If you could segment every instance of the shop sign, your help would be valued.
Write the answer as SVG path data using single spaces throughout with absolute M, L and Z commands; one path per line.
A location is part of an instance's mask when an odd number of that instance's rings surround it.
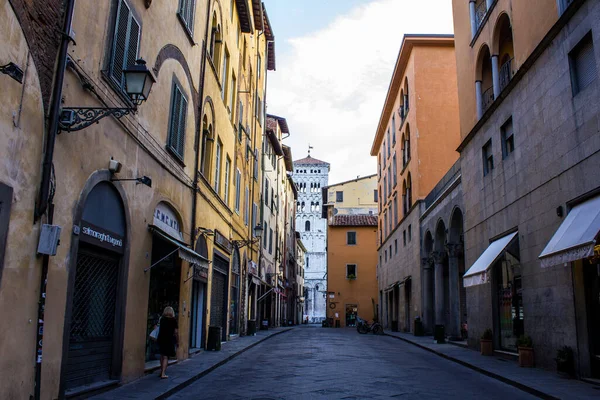
M 258 270 L 257 265 L 256 263 L 252 261 L 248 261 L 248 271 L 250 275 L 258 276 Z
M 230 241 L 217 230 L 215 228 L 214 243 L 225 250 L 229 253 L 233 252 L 232 251 L 232 245 Z
M 204 282 L 208 282 L 208 269 L 205 267 L 198 265 L 195 264 L 194 267 L 193 273 L 193 277 L 195 280 L 199 280 Z
M 174 211 L 166 203 L 161 202 L 157 206 L 154 213 L 154 219 L 153 224 L 174 238 L 178 240 L 183 241 L 183 236 L 181 232 L 179 220 Z
M 80 240 L 103 248 L 117 252 L 122 254 L 124 251 L 124 237 L 115 233 L 83 220 L 81 221 Z

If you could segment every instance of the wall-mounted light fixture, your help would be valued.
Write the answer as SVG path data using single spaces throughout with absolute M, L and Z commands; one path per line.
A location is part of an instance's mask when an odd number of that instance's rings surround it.
M 22 84 L 23 78 L 23 72 L 20 67 L 13 63 L 14 62 L 9 62 L 8 64 L 0 66 L 0 72 L 9 76 L 18 82 Z
M 135 65 L 131 66 L 123 71 L 125 82 L 125 89 L 134 107 L 113 108 L 107 107 L 80 107 L 62 108 L 59 119 L 59 129 L 66 131 L 77 131 L 85 128 L 97 122 L 104 117 L 111 115 L 118 119 L 124 116 L 137 111 L 137 107 L 148 99 L 151 89 L 156 80 L 151 72 L 146 66 L 146 62 L 142 59 L 138 59 Z
M 143 177 L 131 178 L 115 179 L 111 179 L 112 182 L 125 181 L 135 181 L 139 184 L 141 184 L 145 185 L 149 187 L 152 187 L 152 181 L 150 177 L 146 176 L 141 176 Z
M 254 234 L 255 238 L 254 239 L 246 240 L 234 240 L 233 243 L 235 245 L 239 248 L 242 248 L 246 246 L 252 245 L 256 243 L 260 242 L 264 229 L 260 223 L 259 223 L 255 226 L 254 230 Z

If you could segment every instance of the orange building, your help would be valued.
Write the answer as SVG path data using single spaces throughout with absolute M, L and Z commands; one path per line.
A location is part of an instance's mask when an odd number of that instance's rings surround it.
M 382 321 L 385 327 L 407 331 L 412 329 L 412 320 L 417 316 L 429 320 L 425 310 L 431 309 L 432 299 L 428 296 L 421 296 L 421 261 L 419 241 L 420 236 L 419 221 L 424 209 L 423 199 L 458 159 L 459 124 L 456 65 L 453 35 L 405 35 L 395 67 L 370 154 L 378 157 L 379 231 L 379 263 L 378 276 Z M 428 268 L 424 273 L 432 273 Z
M 377 217 L 373 215 L 334 215 L 331 211 L 328 219 L 327 272 L 327 286 L 328 290 L 327 307 L 327 317 L 337 326 L 344 327 L 355 326 L 357 316 L 372 321 L 377 315 L 377 279 L 376 275 L 377 261 Z

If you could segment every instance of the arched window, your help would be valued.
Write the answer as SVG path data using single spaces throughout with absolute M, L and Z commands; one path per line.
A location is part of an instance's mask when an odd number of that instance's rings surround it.
M 407 177 L 406 186 L 406 194 L 407 210 L 411 210 L 410 209 L 412 205 L 412 189 L 411 174 L 409 173 Z
M 407 201 L 407 183 L 406 178 L 403 182 L 402 191 L 402 196 L 403 212 L 403 216 L 406 216 L 408 212 Z
M 485 45 L 481 49 L 479 53 L 476 68 L 476 92 L 477 110 L 478 118 L 481 118 L 485 112 L 493 102 L 495 97 L 494 94 L 492 64 L 489 46 Z
M 404 86 L 404 105 L 407 115 L 409 108 L 409 92 L 408 79 L 406 76 Z
M 209 54 L 215 65 L 219 65 L 220 55 L 220 51 L 222 39 L 220 22 L 216 12 L 214 12 L 212 21 L 211 34 L 211 39 L 210 43 Z
M 405 145 L 406 147 L 406 137 L 404 133 L 402 136 L 401 148 L 402 152 L 402 165 L 405 166 L 407 161 L 406 152 Z
M 496 25 L 494 35 L 494 46 L 496 49 L 495 54 L 498 54 L 498 59 L 491 61 L 499 63 L 499 74 L 498 81 L 499 87 L 495 90 L 499 90 L 498 94 L 503 91 L 513 77 L 515 69 L 513 39 L 512 29 L 510 20 L 507 14 L 502 14 Z
M 305 231 L 308 231 L 306 232 L 310 231 L 310 221 L 306 221 L 305 224 Z
M 410 126 L 407 122 L 406 129 L 404 146 L 405 152 L 405 158 L 407 164 L 409 160 L 411 155 L 410 150 Z
M 314 202 L 311 202 L 311 206 L 310 211 L 313 212 L 314 210 Z
M 320 202 L 316 202 L 315 209 L 316 212 L 319 212 L 320 210 Z
M 305 202 L 302 202 L 302 204 L 301 211 L 304 212 L 305 212 Z
M 398 110 L 401 120 L 401 125 L 403 121 L 404 121 L 406 116 L 405 114 L 404 95 L 404 89 L 401 89 L 400 94 L 400 103 L 399 110 Z
M 212 157 L 214 141 L 214 137 L 212 121 L 212 115 L 208 114 L 205 114 L 203 119 L 202 140 L 201 161 L 200 170 L 202 174 L 206 179 L 210 181 L 211 173 L 210 174 L 211 169 Z

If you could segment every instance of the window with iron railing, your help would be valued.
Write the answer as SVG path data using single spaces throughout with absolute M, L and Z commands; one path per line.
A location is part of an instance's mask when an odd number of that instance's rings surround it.
M 488 9 L 486 2 L 486 0 L 480 0 L 477 4 L 476 2 L 475 11 L 475 21 L 476 31 L 478 31 L 483 23 L 484 20 L 486 15 L 487 15 Z
M 483 91 L 482 96 L 482 110 L 485 114 L 485 112 L 490 106 L 494 101 L 495 97 L 494 98 L 493 86 L 490 86 L 489 88 Z
M 502 65 L 499 70 L 499 75 L 500 91 L 503 91 L 508 84 L 511 80 L 514 75 L 513 67 L 514 63 L 514 58 L 511 58 Z

